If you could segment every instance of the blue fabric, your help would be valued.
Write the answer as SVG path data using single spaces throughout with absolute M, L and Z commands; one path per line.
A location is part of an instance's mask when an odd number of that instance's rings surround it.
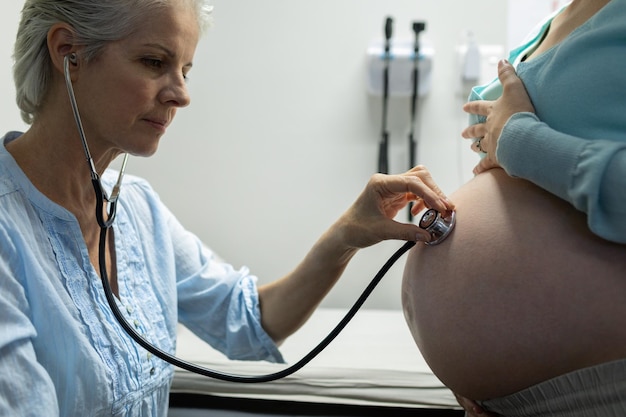
M 556 46 L 528 61 L 522 61 L 523 56 L 535 47 L 552 20 L 552 16 L 531 33 L 526 43 L 511 52 L 509 61 L 514 64 L 531 98 L 537 114 L 520 113 L 511 117 L 503 129 L 498 143 L 497 157 L 503 167 L 510 175 L 527 179 L 569 202 L 575 207 L 587 214 L 590 229 L 599 236 L 618 243 L 626 243 L 626 146 L 626 101 L 623 96 L 626 89 L 626 24 L 626 0 L 613 0 Z M 499 81 L 495 80 L 489 85 L 476 88 L 469 99 L 495 99 L 502 93 Z M 473 117 L 472 123 L 481 121 Z
M 49 200 L 32 185 L 3 145 L 19 134 L 12 133 L 3 138 L 0 150 L 0 416 L 166 416 L 170 383 L 173 375 L 172 367 L 141 348 L 125 334 L 110 312 L 99 277 L 91 264 L 78 222 L 71 213 Z M 255 277 L 245 268 L 238 270 L 222 262 L 192 234 L 183 228 L 145 181 L 127 175 L 122 188 L 114 230 L 120 300 L 118 304 L 129 322 L 161 349 L 173 353 L 175 349 L 177 320 L 181 322 L 214 347 L 233 359 L 283 361 L 275 344 L 261 328 Z M 113 171 L 103 174 L 104 188 L 110 190 L 117 177 Z

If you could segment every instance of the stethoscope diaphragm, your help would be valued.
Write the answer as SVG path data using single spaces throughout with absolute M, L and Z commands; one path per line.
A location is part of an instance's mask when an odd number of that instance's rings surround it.
M 428 245 L 436 245 L 445 240 L 452 231 L 455 225 L 456 220 L 455 217 L 455 211 L 451 211 L 449 215 L 444 217 L 441 213 L 434 209 L 428 209 L 422 216 L 418 224 L 419 227 L 429 232 L 431 236 L 431 242 L 424 242 Z

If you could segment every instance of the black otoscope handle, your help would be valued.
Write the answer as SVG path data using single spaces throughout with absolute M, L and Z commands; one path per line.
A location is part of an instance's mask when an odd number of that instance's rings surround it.
M 391 17 L 386 17 L 384 32 L 385 37 L 384 52 L 383 61 L 384 59 L 383 82 L 383 95 L 382 124 L 381 141 L 379 147 L 379 172 L 385 174 L 389 174 L 388 161 L 389 134 L 387 130 L 387 112 L 389 88 L 389 72 L 390 50 L 391 49 L 390 40 L 392 36 L 393 20 Z
M 390 135 L 385 130 L 382 134 L 382 139 L 379 146 L 379 173 L 387 174 L 389 173 L 388 160 L 388 140 L 389 142 L 388 136 Z
M 411 112 L 411 123 L 412 121 L 411 129 L 413 129 L 413 122 L 414 122 L 417 109 L 417 100 L 419 92 L 419 35 L 425 28 L 425 22 L 413 22 L 412 28 L 414 32 L 415 36 L 414 47 L 413 66 L 412 83 L 413 81 L 412 89 Z
M 392 28 L 393 20 L 391 17 L 387 17 L 386 19 L 385 28 L 385 37 L 386 41 L 389 41 L 391 39 L 392 35 Z M 386 49 L 386 52 L 388 52 L 388 49 Z
M 413 141 L 414 126 L 417 112 L 417 102 L 419 94 L 419 35 L 421 31 L 425 30 L 425 22 L 413 22 L 412 28 L 415 34 L 413 62 L 412 83 L 411 112 L 411 119 L 410 140 Z M 414 159 L 415 157 L 414 153 L 410 153 L 410 164 L 411 169 L 415 163 Z

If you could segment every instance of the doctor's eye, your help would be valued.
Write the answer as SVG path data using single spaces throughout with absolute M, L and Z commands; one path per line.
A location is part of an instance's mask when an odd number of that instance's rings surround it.
M 159 59 L 151 58 L 142 58 L 141 60 L 143 64 L 147 66 L 148 67 L 156 69 L 161 69 L 163 66 L 163 61 Z

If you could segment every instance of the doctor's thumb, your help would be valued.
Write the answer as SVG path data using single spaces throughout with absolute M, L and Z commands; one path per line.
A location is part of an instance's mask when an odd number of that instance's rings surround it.
M 403 237 L 399 238 L 406 241 L 425 242 L 431 242 L 431 234 L 426 230 L 421 228 L 416 225 L 412 224 L 404 224 Z
M 415 224 L 399 222 L 395 220 L 389 219 L 389 221 L 385 222 L 383 235 L 382 233 L 381 240 L 393 240 L 417 242 L 429 242 L 431 238 L 429 232 L 421 228 Z

